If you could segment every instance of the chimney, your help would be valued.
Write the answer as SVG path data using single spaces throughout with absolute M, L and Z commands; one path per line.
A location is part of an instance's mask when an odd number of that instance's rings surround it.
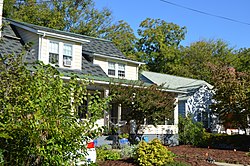
M 0 0 L 0 39 L 2 36 L 2 21 L 3 7 L 3 0 Z

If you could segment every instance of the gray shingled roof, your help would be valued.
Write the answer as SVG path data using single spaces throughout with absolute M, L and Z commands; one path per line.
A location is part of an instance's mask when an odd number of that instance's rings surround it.
M 21 40 L 13 30 L 11 26 L 6 23 L 6 21 L 3 21 L 3 27 L 2 36 L 3 36 L 1 41 L 0 42 L 0 53 L 1 55 L 6 54 L 14 54 L 18 55 L 18 54 L 22 53 L 23 47 Z
M 163 83 L 165 88 L 166 88 L 178 90 L 186 92 L 190 92 L 194 91 L 204 85 L 208 86 L 211 90 L 212 89 L 212 85 L 211 85 L 205 81 L 201 80 L 194 79 L 183 77 L 166 74 L 151 72 L 147 71 L 143 71 L 140 76 L 140 79 L 145 82 L 152 83 L 159 85 L 163 85 Z
M 86 39 L 91 41 L 83 44 L 83 48 L 82 48 L 84 52 L 94 53 L 108 56 L 120 58 L 125 59 L 129 59 L 127 58 L 126 58 L 120 50 L 116 48 L 116 47 L 111 41 L 98 39 L 94 38 L 88 38 Z
M 90 42 L 83 43 L 83 47 L 82 47 L 84 52 L 94 53 L 98 54 L 105 55 L 112 57 L 120 58 L 125 59 L 130 59 L 125 57 L 121 51 L 117 48 L 116 47 L 111 41 L 99 38 L 96 38 L 88 36 L 82 35 L 64 31 L 57 30 L 50 28 L 45 27 L 27 23 L 17 21 L 9 19 L 7 19 L 11 22 L 31 28 L 34 30 L 40 30 L 44 31 L 58 34 L 65 35 L 81 39 L 89 40 Z

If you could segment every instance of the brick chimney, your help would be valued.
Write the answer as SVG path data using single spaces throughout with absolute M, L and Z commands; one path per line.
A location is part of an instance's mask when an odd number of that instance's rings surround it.
M 0 0 L 0 39 L 2 36 L 2 21 L 3 7 L 3 0 Z

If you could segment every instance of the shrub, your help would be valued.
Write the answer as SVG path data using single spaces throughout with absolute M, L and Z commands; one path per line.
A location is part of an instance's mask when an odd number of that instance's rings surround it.
M 189 117 L 184 118 L 180 117 L 179 120 L 179 126 L 178 124 L 179 130 L 179 139 L 180 143 L 185 144 L 193 145 L 195 146 L 206 145 L 209 137 L 209 133 L 206 133 L 204 128 L 203 127 L 202 123 L 198 122 L 193 122 L 191 118 Z
M 121 150 L 121 154 L 122 158 L 127 158 L 134 157 L 135 153 L 136 153 L 137 145 L 133 145 L 129 146 L 130 145 L 125 145 Z
M 150 166 L 155 165 L 160 166 L 164 165 L 168 163 L 172 163 L 174 158 L 174 154 L 162 145 L 160 141 L 157 139 L 155 139 L 148 143 L 147 143 L 144 141 L 140 142 L 138 148 L 137 147 L 135 158 L 139 165 L 144 166 Z
M 97 155 L 97 160 L 101 161 L 110 160 L 117 160 L 121 159 L 121 155 L 120 151 L 118 151 L 110 149 L 106 149 L 102 147 L 96 149 Z

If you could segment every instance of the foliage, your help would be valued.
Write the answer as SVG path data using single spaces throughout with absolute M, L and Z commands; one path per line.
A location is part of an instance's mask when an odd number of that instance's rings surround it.
M 131 84 L 127 86 L 124 86 L 120 84 L 110 84 L 110 93 L 114 96 L 112 101 L 115 103 L 120 103 L 124 109 L 126 109 L 125 115 L 123 116 L 124 120 L 130 121 L 131 120 L 135 120 L 137 125 L 144 123 L 145 117 L 150 124 L 164 123 L 165 118 L 173 119 L 173 115 L 175 98 L 175 94 L 166 92 L 159 87 L 154 85 L 146 87 L 142 84 L 137 85 L 136 83 L 131 82 Z M 137 126 L 137 130 L 138 128 L 140 126 Z
M 164 165 L 168 163 L 170 163 L 174 161 L 174 154 L 161 144 L 161 142 L 157 139 L 155 139 L 148 143 L 147 143 L 144 141 L 140 142 L 136 152 L 135 159 L 137 160 L 138 164 L 142 166 L 146 166 L 159 165 L 159 166 Z
M 150 71 L 151 71 L 171 74 L 175 69 L 177 63 L 178 65 L 179 56 L 179 52 L 178 47 L 180 43 L 185 37 L 186 29 L 185 27 L 181 27 L 173 23 L 167 23 L 166 21 L 158 19 L 152 19 L 148 18 L 142 21 L 140 25 L 140 29 L 138 29 L 139 40 L 137 43 L 137 49 L 140 54 L 140 59 L 146 63 Z
M 107 149 L 104 147 L 98 147 L 100 148 L 96 148 L 97 158 L 97 160 L 101 161 L 110 160 L 117 160 L 121 159 L 121 155 L 120 151 L 115 150 L 111 149 Z
M 0 151 L 0 165 L 4 165 L 4 153 L 3 155 L 4 152 L 1 148 Z
M 238 50 L 236 56 L 238 57 L 233 61 L 233 65 L 237 70 L 237 71 L 250 73 L 250 48 L 243 48 Z
M 221 40 L 202 40 L 192 43 L 190 46 L 184 47 L 180 50 L 181 52 L 180 67 L 178 71 L 177 69 L 175 74 L 182 76 L 190 77 L 196 79 L 204 80 L 210 83 L 212 83 L 212 75 L 210 70 L 209 69 L 208 63 L 218 64 L 218 63 L 222 62 L 229 65 L 233 62 L 234 58 L 233 49 L 229 47 L 227 43 Z
M 215 65 L 211 64 L 210 67 L 213 74 L 214 86 L 215 94 L 213 97 L 217 103 L 212 104 L 213 113 L 218 116 L 220 121 L 224 126 L 226 128 L 236 128 L 247 129 L 249 121 L 247 116 L 250 114 L 250 110 L 249 106 L 250 100 L 250 77 L 249 73 L 237 72 L 234 68 L 223 65 Z
M 183 117 L 179 117 L 179 122 L 178 126 L 179 130 L 179 141 L 183 144 L 188 144 L 192 145 L 197 146 L 204 144 L 207 139 L 206 138 L 208 135 L 205 131 L 201 122 L 193 122 L 190 116 L 184 118 Z
M 243 151 L 249 151 L 250 145 L 250 141 L 249 143 L 250 136 L 248 135 L 236 135 L 218 134 L 210 134 L 206 141 L 207 142 L 207 146 L 210 146 L 211 148 L 224 149 L 229 149 L 233 150 L 235 149 Z
M 98 134 L 98 130 L 91 130 L 95 125 L 95 121 L 103 115 L 103 111 L 107 105 L 107 100 L 102 100 L 97 98 L 89 105 L 88 110 L 91 114 L 91 118 L 89 117 L 85 120 L 79 121 L 77 115 L 77 110 L 87 94 L 86 86 L 89 84 L 89 80 L 81 81 L 74 77 L 67 81 L 62 80 L 58 71 L 53 67 L 49 65 L 45 65 L 39 62 L 33 66 L 27 66 L 22 63 L 23 56 L 15 55 L 2 55 L 0 59 L 0 108 L 1 112 L 0 117 L 0 149 L 4 150 L 4 159 L 7 165 L 68 165 L 81 146 L 82 142 Z
M 118 134 L 118 138 L 121 138 L 119 139 L 124 138 L 129 138 L 129 134 L 128 133 L 124 133 L 119 135 Z
M 20 1 L 12 0 L 4 0 L 4 16 L 7 17 L 24 22 L 30 23 L 55 29 L 62 30 L 88 35 L 95 37 L 100 36 L 107 30 L 111 22 L 111 13 L 108 9 L 96 10 L 93 0 L 82 0 L 60 1 L 48 1 L 43 0 L 39 1 L 33 0 L 24 0 Z
M 138 147 L 138 145 L 125 145 L 121 150 L 121 154 L 122 158 L 127 158 L 134 157 L 136 153 L 136 151 Z
M 121 52 L 129 58 L 134 59 L 132 60 L 137 60 L 137 58 L 135 55 L 135 44 L 137 40 L 133 30 L 128 23 L 122 20 L 117 23 L 112 25 L 111 25 L 106 33 L 105 32 L 104 38 L 112 41 L 117 47 Z

